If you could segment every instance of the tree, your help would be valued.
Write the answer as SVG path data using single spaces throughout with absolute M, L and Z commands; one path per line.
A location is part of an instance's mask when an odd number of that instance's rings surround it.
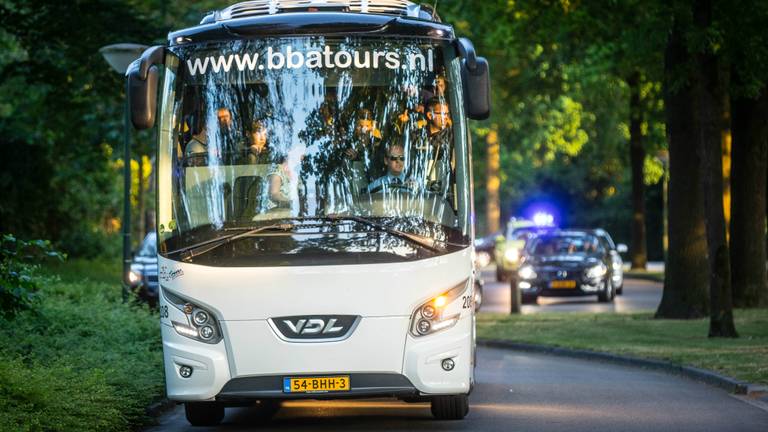
M 700 159 L 705 212 L 706 239 L 707 237 L 710 301 L 710 337 L 738 337 L 733 320 L 730 269 L 730 255 L 726 237 L 726 231 L 723 207 L 723 188 L 721 138 L 724 127 L 724 93 L 725 79 L 722 75 L 719 59 L 707 37 L 703 36 L 703 44 L 694 55 L 693 81 L 694 111 L 696 118 L 695 131 Z M 694 30 L 701 35 L 705 35 L 712 30 L 712 7 L 711 0 L 695 0 L 693 7 Z
M 724 45 L 731 73 L 729 89 L 731 105 L 733 148 L 732 190 L 730 236 L 733 297 L 735 307 L 758 307 L 768 304 L 768 285 L 766 281 L 766 251 L 765 247 L 766 225 L 766 182 L 768 159 L 768 82 L 768 36 L 764 30 L 768 25 L 768 6 L 763 2 L 758 4 L 745 0 L 738 0 L 725 11 L 718 11 L 723 17 L 725 30 Z M 745 10 L 751 13 L 741 13 Z
M 669 152 L 669 198 L 668 203 L 669 249 L 666 261 L 663 296 L 656 313 L 656 318 L 671 318 L 684 319 L 699 318 L 707 315 L 709 306 L 707 274 L 702 270 L 706 268 L 707 247 L 702 190 L 700 186 L 699 159 L 693 113 L 691 80 L 689 67 L 690 59 L 684 38 L 684 28 L 690 20 L 690 10 L 676 10 L 665 53 L 664 63 L 665 75 L 665 96 L 666 118 Z
M 71 253 L 93 255 L 102 254 L 107 244 L 103 228 L 105 216 L 113 212 L 110 207 L 118 203 L 112 163 L 112 146 L 120 142 L 123 78 L 111 71 L 98 52 L 99 47 L 118 41 L 131 40 L 148 43 L 145 34 L 159 34 L 131 4 L 102 0 L 85 0 L 61 3 L 39 0 L 24 2 L 0 2 L 0 41 L 11 55 L 0 60 L 0 98 L 10 109 L 0 110 L 0 142 L 4 155 L 0 163 L 0 187 L 5 192 L 0 208 L 0 228 L 28 237 L 51 238 Z
M 730 230 L 732 265 L 732 280 L 734 304 L 738 307 L 753 307 L 765 305 L 768 301 L 768 286 L 766 282 L 766 246 L 764 241 L 766 225 L 766 176 L 768 176 L 768 121 L 768 89 L 764 88 L 756 98 L 734 96 L 731 103 L 732 111 L 733 160 L 732 189 L 732 217 Z

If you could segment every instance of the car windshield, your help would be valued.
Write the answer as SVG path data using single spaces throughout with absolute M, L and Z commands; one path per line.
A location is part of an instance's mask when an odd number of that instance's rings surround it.
M 343 229 L 333 216 L 345 215 L 365 218 L 398 230 L 432 238 L 447 244 L 469 244 L 469 171 L 458 58 L 451 44 L 432 41 L 352 37 L 332 38 L 318 36 L 234 41 L 174 47 L 167 64 L 159 162 L 159 226 L 162 251 L 175 250 L 220 236 L 224 231 L 301 220 L 302 239 L 296 244 L 260 245 L 255 254 L 271 248 L 276 253 L 300 255 L 304 244 L 316 254 L 371 252 L 388 254 L 398 258 L 422 256 L 401 238 L 388 247 L 363 239 L 378 231 L 369 227 L 362 231 L 352 220 Z M 324 239 L 308 238 L 311 223 Z M 359 233 L 358 240 L 328 234 Z M 217 254 L 236 253 L 230 248 L 218 248 Z
M 519 228 L 514 230 L 510 238 L 512 240 L 520 240 L 527 241 L 535 235 L 538 229 L 534 227 L 529 228 Z
M 528 249 L 529 253 L 533 255 L 558 255 L 581 254 L 589 254 L 598 252 L 602 250 L 596 237 L 591 235 L 557 235 L 553 236 L 543 236 L 534 238 L 529 244 Z

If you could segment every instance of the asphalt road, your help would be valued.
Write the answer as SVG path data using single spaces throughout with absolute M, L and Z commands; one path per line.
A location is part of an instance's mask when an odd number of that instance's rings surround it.
M 559 431 L 570 432 L 604 430 L 611 431 L 768 431 L 768 409 L 745 402 L 721 390 L 683 378 L 658 372 L 603 363 L 480 347 L 478 354 L 477 385 L 470 399 L 470 414 L 462 421 L 433 421 L 428 404 L 411 404 L 390 400 L 342 401 L 307 401 L 286 403 L 273 419 L 266 422 L 257 418 L 251 408 L 228 408 L 224 422 L 216 428 L 194 428 L 187 423 L 181 406 L 162 417 L 159 425 L 150 431 L 243 431 L 252 429 L 290 431 L 444 431 L 461 430 L 484 431 Z
M 597 303 L 597 296 L 579 297 L 539 297 L 537 305 L 523 305 L 520 311 L 524 314 L 555 312 L 624 312 L 655 311 L 661 300 L 663 287 L 661 283 L 644 280 L 632 279 L 624 279 L 624 294 L 616 297 L 613 303 Z M 496 282 L 494 269 L 484 269 L 482 275 L 485 283 L 483 301 L 480 312 L 491 312 L 510 313 L 510 284 L 506 282 Z

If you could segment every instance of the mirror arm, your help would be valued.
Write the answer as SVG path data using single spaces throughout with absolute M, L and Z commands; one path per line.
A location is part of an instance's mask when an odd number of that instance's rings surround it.
M 147 78 L 150 67 L 157 64 L 164 64 L 165 47 L 160 45 L 161 46 L 154 46 L 147 49 L 142 53 L 141 57 L 133 62 L 126 71 L 126 75 L 129 75 L 134 69 L 137 73 L 137 77 L 144 82 Z
M 477 60 L 476 53 L 474 47 L 472 43 L 469 39 L 465 38 L 459 38 L 455 40 L 460 56 L 465 59 L 468 71 L 475 72 L 477 68 Z

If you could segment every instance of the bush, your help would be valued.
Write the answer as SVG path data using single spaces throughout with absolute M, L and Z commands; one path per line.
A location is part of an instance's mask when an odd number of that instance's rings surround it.
M 46 257 L 51 258 L 56 258 L 63 261 L 64 256 L 51 248 L 50 242 L 43 240 L 25 241 L 17 239 L 11 234 L 4 234 L 0 240 L 0 317 L 11 319 L 22 310 L 29 309 L 35 300 L 38 288 L 33 276 L 38 269 L 40 260 Z
M 102 373 L 98 372 L 84 375 L 65 364 L 54 364 L 47 366 L 36 364 L 27 365 L 19 358 L 0 358 L 0 431 L 47 431 L 84 430 L 84 424 L 90 430 L 119 430 L 114 418 L 124 425 L 125 421 L 119 409 L 119 400 L 112 392 Z
M 117 258 L 121 256 L 122 248 L 122 238 L 119 233 L 105 233 L 99 227 L 83 227 L 80 229 L 73 229 L 63 234 L 62 238 L 57 244 L 71 256 L 92 259 L 100 257 L 108 257 Z
M 132 430 L 148 422 L 145 412 L 146 407 L 164 396 L 164 380 L 158 316 L 144 306 L 122 303 L 119 283 L 97 282 L 86 276 L 87 267 L 80 262 L 73 266 L 75 271 L 83 271 L 78 279 L 73 278 L 74 271 L 70 270 L 66 280 L 57 276 L 37 276 L 32 279 L 40 286 L 41 299 L 34 311 L 20 311 L 12 322 L 0 320 L 0 430 L 111 431 Z M 119 266 L 113 266 L 118 270 L 111 280 L 119 281 Z M 55 266 L 66 269 L 69 264 Z

